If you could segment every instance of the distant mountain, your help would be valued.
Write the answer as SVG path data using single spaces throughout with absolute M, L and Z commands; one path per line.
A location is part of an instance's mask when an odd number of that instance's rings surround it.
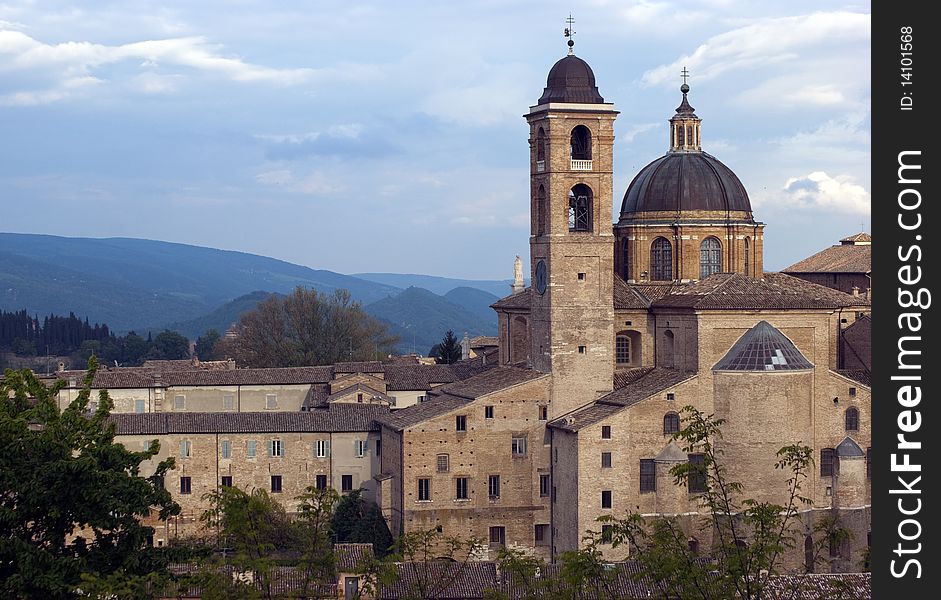
M 423 288 L 439 295 L 443 295 L 452 290 L 459 287 L 467 287 L 482 290 L 501 298 L 511 294 L 510 286 L 513 280 L 467 280 L 415 274 L 377 273 L 359 273 L 352 276 L 362 279 L 401 288 L 416 287 Z
M 261 291 L 256 291 L 235 299 L 220 306 L 204 316 L 186 321 L 167 324 L 149 328 L 147 330 L 157 333 L 165 329 L 176 331 L 193 340 L 202 335 L 210 329 L 214 329 L 221 334 L 225 333 L 231 326 L 237 322 L 242 314 L 255 308 L 257 304 L 271 296 L 273 292 Z
M 444 298 L 453 303 L 463 307 L 483 320 L 489 322 L 496 322 L 496 314 L 490 305 L 499 300 L 498 296 L 477 288 L 467 287 L 457 287 L 444 294 Z
M 391 331 L 400 337 L 399 350 L 403 352 L 417 352 L 421 354 L 427 354 L 433 345 L 439 342 L 449 328 L 460 338 L 466 332 L 472 337 L 479 335 L 496 335 L 497 331 L 496 313 L 491 310 L 489 318 L 485 318 L 476 312 L 422 288 L 410 287 L 396 296 L 387 298 L 365 306 L 366 312 L 389 323 Z

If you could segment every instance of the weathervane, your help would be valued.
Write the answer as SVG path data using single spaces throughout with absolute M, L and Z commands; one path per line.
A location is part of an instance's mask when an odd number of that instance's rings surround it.
M 681 75 L 683 79 L 683 83 L 687 85 L 687 80 L 689 76 L 689 72 L 685 66 L 684 66 L 682 70 Z
M 564 37 L 568 38 L 568 54 L 571 55 L 574 53 L 573 50 L 574 42 L 573 37 L 576 32 L 575 32 L 573 28 L 574 20 L 570 12 L 570 14 L 566 20 L 567 25 L 569 26 L 564 29 Z

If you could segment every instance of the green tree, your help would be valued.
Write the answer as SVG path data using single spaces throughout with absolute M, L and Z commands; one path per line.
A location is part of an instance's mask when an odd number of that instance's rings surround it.
M 445 535 L 436 529 L 411 531 L 400 536 L 393 547 L 393 553 L 375 578 L 379 582 L 379 586 L 396 578 L 395 563 L 407 563 L 400 568 L 410 568 L 412 576 L 407 579 L 407 588 L 402 596 L 402 600 L 421 600 L 454 597 L 449 593 L 449 588 L 464 575 L 470 562 L 477 560 L 484 549 L 484 544 L 478 539 L 464 539 Z
M 219 347 L 222 354 L 234 358 L 239 364 L 254 367 L 284 367 L 329 364 L 342 361 L 377 360 L 393 351 L 397 338 L 389 334 L 387 326 L 382 322 L 368 315 L 346 290 L 338 290 L 329 295 L 298 286 L 291 295 L 283 297 L 271 296 L 240 317 L 234 338 L 221 340 Z
M 155 531 L 140 521 L 152 511 L 162 521 L 180 511 L 160 482 L 173 463 L 172 458 L 158 463 L 153 477 L 141 477 L 140 464 L 156 456 L 160 447 L 155 441 L 147 451 L 134 452 L 115 442 L 115 426 L 108 421 L 112 403 L 107 391 L 99 391 L 97 409 L 90 414 L 91 382 L 98 364 L 91 358 L 82 391 L 63 411 L 58 408 L 56 397 L 65 382 L 48 387 L 29 370 L 7 371 L 0 381 L 0 588 L 9 597 L 78 598 L 83 593 L 89 595 L 119 594 L 123 597 L 150 598 L 170 576 L 167 568 L 170 557 L 165 550 L 148 547 L 147 540 Z
M 221 337 L 220 333 L 214 329 L 209 329 L 201 336 L 196 340 L 195 347 L 196 356 L 201 360 L 215 360 L 215 355 L 214 350 Z
M 165 330 L 153 338 L 152 344 L 147 356 L 152 359 L 173 360 L 183 359 L 189 357 L 189 340 L 181 334 L 169 330 Z
M 337 505 L 332 522 L 333 530 L 338 542 L 363 543 L 372 543 L 375 556 L 384 557 L 391 549 L 394 541 L 392 536 L 378 506 L 362 497 L 361 490 L 355 490 L 343 496 Z
M 429 356 L 435 359 L 436 363 L 441 364 L 452 364 L 461 360 L 463 356 L 463 350 L 460 342 L 457 338 L 452 330 L 448 330 L 445 335 L 439 343 L 434 345 L 430 351 Z

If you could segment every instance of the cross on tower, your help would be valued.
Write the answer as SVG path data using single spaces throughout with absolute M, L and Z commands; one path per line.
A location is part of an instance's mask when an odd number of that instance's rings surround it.
M 573 54 L 573 50 L 574 42 L 573 37 L 576 32 L 573 30 L 574 19 L 571 14 L 570 14 L 566 21 L 568 25 L 564 30 L 564 37 L 568 38 L 568 43 L 567 41 L 569 55 Z
M 683 83 L 686 84 L 689 76 L 689 73 L 686 67 L 684 65 L 681 75 L 683 79 Z

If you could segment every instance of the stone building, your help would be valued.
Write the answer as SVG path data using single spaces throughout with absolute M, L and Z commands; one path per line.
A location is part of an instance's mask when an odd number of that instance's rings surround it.
M 840 244 L 825 249 L 784 269 L 783 272 L 805 280 L 849 293 L 869 295 L 871 288 L 871 260 L 872 238 L 870 234 L 860 233 L 839 240 Z

